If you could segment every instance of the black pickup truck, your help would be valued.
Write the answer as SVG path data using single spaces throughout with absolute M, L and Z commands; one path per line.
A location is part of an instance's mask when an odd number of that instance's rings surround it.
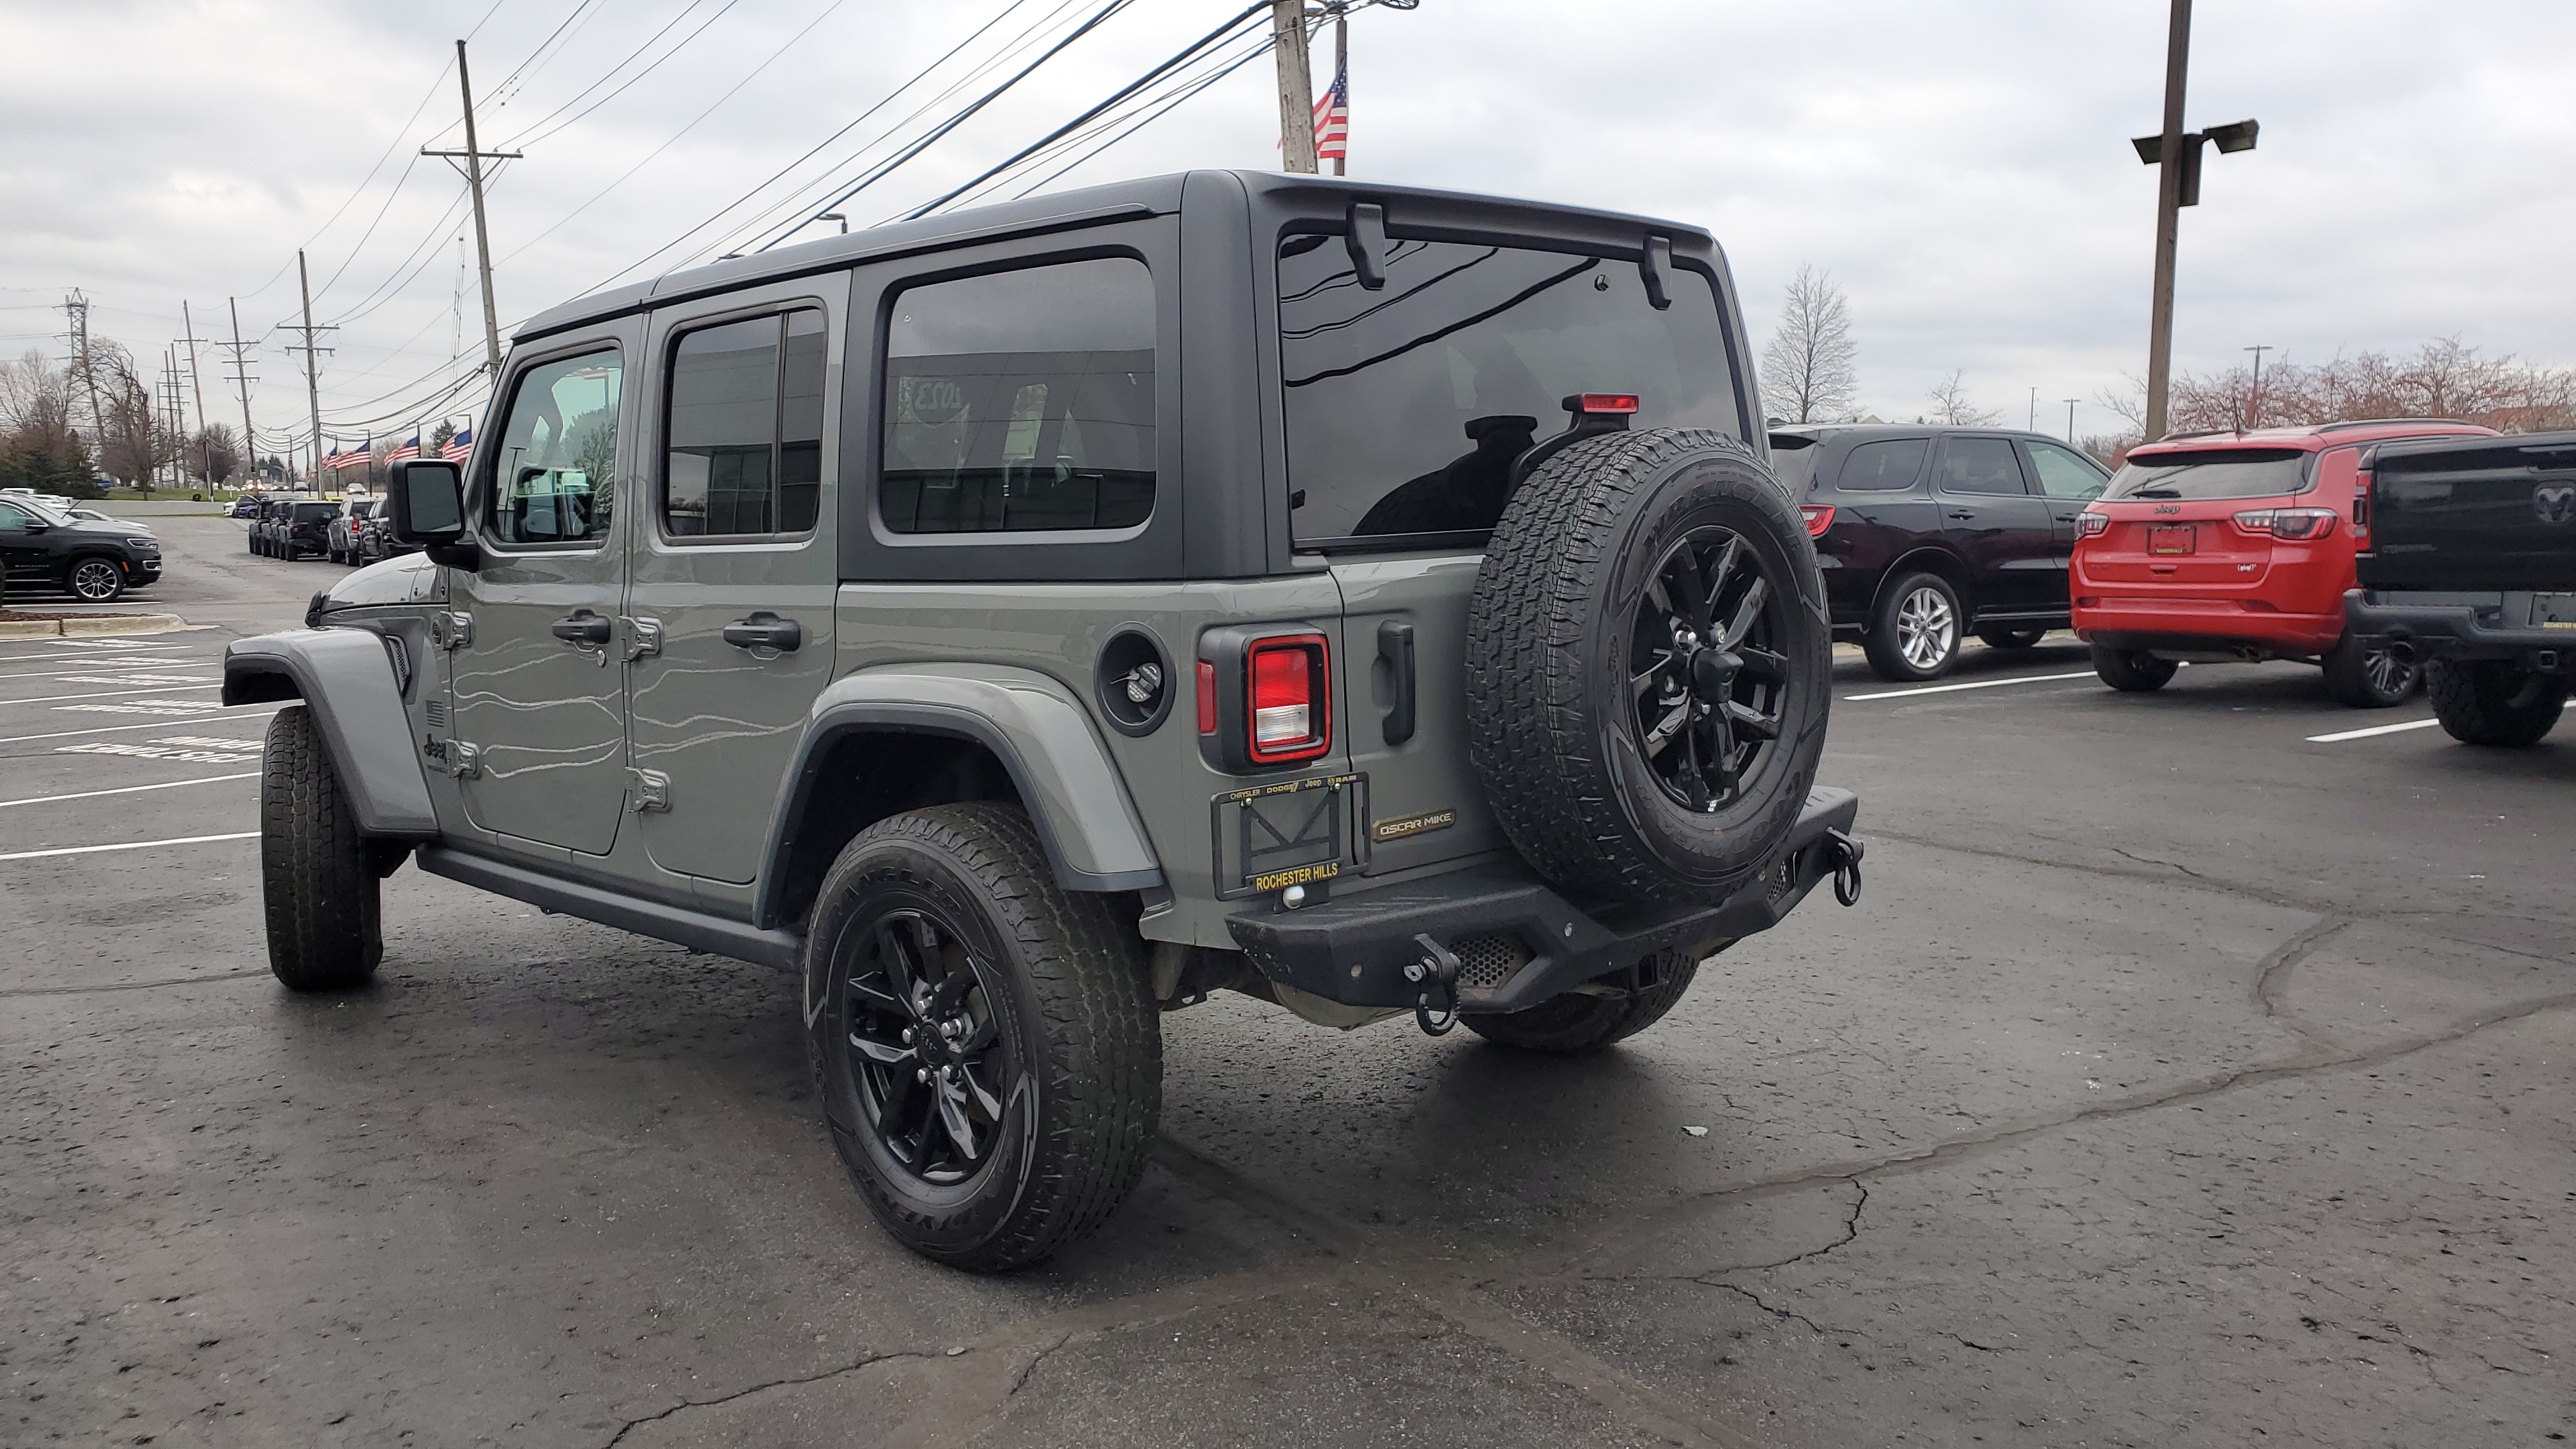
M 2555 726 L 2576 677 L 2576 432 L 2387 443 L 2364 461 L 2365 484 L 2356 501 L 2354 523 L 2364 542 L 2357 558 L 2357 587 L 2346 595 L 2347 618 L 2353 634 L 2384 642 L 2393 654 L 2426 660 L 2428 691 L 2445 731 L 2466 744 L 2524 746 L 2538 742 Z

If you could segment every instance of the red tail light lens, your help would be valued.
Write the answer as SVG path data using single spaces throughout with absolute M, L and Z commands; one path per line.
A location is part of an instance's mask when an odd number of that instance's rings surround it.
M 2078 515 L 2079 530 L 2082 536 L 2089 537 L 2098 536 L 2106 532 L 2112 520 L 2107 514 L 2088 511 Z
M 1250 698 L 1247 752 L 1254 761 L 1265 764 L 1307 759 L 1328 751 L 1331 719 L 1327 641 L 1320 633 L 1264 639 L 1251 646 L 1246 679 Z
M 1801 512 L 1806 524 L 1807 531 L 1811 538 L 1822 537 L 1831 526 L 1836 509 L 1829 505 L 1801 505 Z
M 2250 533 L 2265 534 L 2287 541 L 2307 541 L 2323 537 L 2330 533 L 2339 518 L 2335 510 L 2320 508 L 2291 508 L 2287 509 L 2250 510 L 2236 513 L 2233 518 L 2238 527 Z

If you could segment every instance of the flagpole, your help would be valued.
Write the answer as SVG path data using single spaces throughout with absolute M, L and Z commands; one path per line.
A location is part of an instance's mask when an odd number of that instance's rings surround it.
M 1346 86 L 1347 78 L 1347 8 L 1337 3 L 1333 8 L 1334 14 L 1336 73 L 1336 91 Z M 1347 138 L 1342 143 L 1343 154 L 1333 157 L 1334 175 L 1338 177 L 1346 174 Z

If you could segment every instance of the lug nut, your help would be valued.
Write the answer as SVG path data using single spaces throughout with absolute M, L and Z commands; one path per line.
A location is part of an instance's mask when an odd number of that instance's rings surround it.
M 916 1070 L 916 1083 L 925 1085 L 929 1082 L 931 1074 L 927 1066 Z
M 901 1039 L 904 1044 L 909 1045 L 915 1043 L 915 1031 L 908 1027 L 902 1030 Z

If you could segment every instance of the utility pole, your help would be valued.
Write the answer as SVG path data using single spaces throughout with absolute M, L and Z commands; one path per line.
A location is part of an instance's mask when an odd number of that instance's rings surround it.
M 2036 401 L 2037 388 L 2034 384 L 2030 389 L 2030 403 L 2026 431 L 2035 431 Z
M 209 426 L 209 416 L 205 408 L 198 368 L 197 344 L 199 340 L 193 336 L 193 322 L 188 302 L 183 298 L 183 323 L 187 348 L 189 385 L 197 410 L 201 432 Z M 199 477 L 205 477 L 208 471 L 209 458 L 201 438 L 199 452 Z
M 2179 209 L 2182 196 L 2186 78 L 2190 22 L 2190 0 L 2171 0 L 2163 119 L 2159 142 L 2159 190 L 2150 327 L 2150 346 L 2144 431 L 2146 441 L 2154 442 L 2166 432 Z
M 1348 39 L 1347 22 L 1347 4 L 1342 0 L 1329 0 L 1333 17 L 1335 44 L 1335 78 L 1337 84 L 1346 84 Z M 1346 175 L 1346 155 L 1337 155 L 1334 159 L 1334 175 L 1340 177 Z
M 2255 345 L 2243 349 L 2254 354 L 2251 386 L 2245 428 L 2251 430 L 2259 426 L 2260 390 L 2260 377 L 2262 354 L 2270 350 L 2275 350 L 2273 345 Z
M 2067 441 L 2070 446 L 2076 446 L 2075 419 L 2075 409 L 2079 399 L 2073 398 L 2064 399 L 2068 409 Z
M 483 160 L 518 159 L 522 152 L 482 152 L 479 147 L 467 63 L 466 41 L 456 41 L 466 145 L 463 151 L 422 149 L 421 154 L 449 160 L 453 164 L 460 160 L 470 189 L 480 271 L 487 346 L 487 369 L 496 378 L 502 364 L 497 332 L 497 316 L 486 217 Z M 1301 0 L 1274 0 L 1280 4 L 1298 4 Z
M 175 487 L 185 487 L 187 475 L 184 457 L 184 446 L 187 434 L 185 404 L 177 358 L 177 348 L 174 344 L 165 350 L 165 375 L 168 380 L 168 405 L 173 428 L 172 462 Z
M 237 300 L 228 297 L 232 328 L 232 340 L 228 343 L 217 343 L 230 350 L 233 375 L 239 389 L 243 426 L 244 472 L 246 477 L 256 475 L 258 468 L 257 443 L 252 423 L 247 391 L 249 383 L 246 361 L 246 344 L 240 339 Z
M 306 475 L 307 484 L 319 488 L 316 473 L 320 457 L 321 435 L 318 401 L 318 353 L 333 349 L 319 349 L 315 343 L 315 333 L 322 331 L 337 330 L 335 326 L 316 326 L 312 321 L 308 272 L 304 254 L 300 249 L 298 255 L 299 284 L 302 300 L 303 323 L 286 325 L 302 332 L 305 338 L 301 348 L 305 355 L 308 380 L 308 400 L 310 412 L 311 439 L 308 454 L 310 462 Z
M 1314 131 L 1312 89 L 1304 15 L 1304 0 L 1271 0 L 1284 170 L 1293 174 L 1318 174 Z

